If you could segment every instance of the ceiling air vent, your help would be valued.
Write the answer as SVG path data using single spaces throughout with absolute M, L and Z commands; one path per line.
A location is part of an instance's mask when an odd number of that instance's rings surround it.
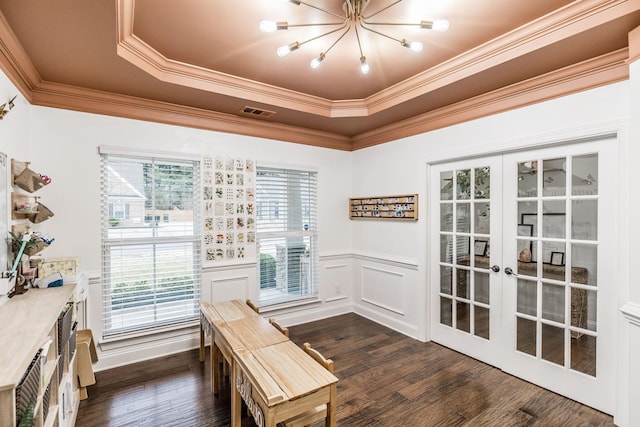
M 245 106 L 240 112 L 244 115 L 260 118 L 268 118 L 275 114 L 275 112 L 273 111 L 265 110 L 253 107 Z

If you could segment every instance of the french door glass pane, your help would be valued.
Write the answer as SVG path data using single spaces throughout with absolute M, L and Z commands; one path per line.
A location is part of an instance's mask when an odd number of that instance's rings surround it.
M 564 323 L 565 301 L 565 288 L 566 287 L 552 284 L 543 283 L 542 288 L 542 318 L 560 323 Z
M 572 287 L 571 290 L 571 326 L 577 327 L 583 329 L 587 329 L 595 332 L 597 328 L 597 313 L 595 309 L 595 303 L 597 296 L 596 292 L 584 289 Z M 576 336 L 581 334 L 576 332 Z
M 440 200 L 453 200 L 453 171 L 447 171 L 440 174 Z
M 483 203 L 475 203 L 474 208 L 474 214 L 475 234 L 490 234 L 490 218 L 489 203 L 481 202 Z
M 467 236 L 456 236 L 456 263 L 460 265 L 469 265 L 470 247 L 470 238 Z
M 543 196 L 564 196 L 566 193 L 566 162 L 565 158 L 560 158 L 558 159 L 553 159 L 543 160 Z
M 576 337 L 571 340 L 571 369 L 584 373 L 591 376 L 596 376 L 596 350 L 597 338 L 595 337 L 584 334 L 579 337 Z
M 572 244 L 571 247 L 572 261 L 572 265 L 579 266 L 581 267 L 584 274 L 581 275 L 582 279 L 579 283 L 597 287 L 597 268 L 598 264 L 597 247 L 596 245 L 584 244 Z M 576 277 L 573 277 L 571 282 L 575 282 Z
M 537 335 L 536 328 L 536 322 L 525 318 L 517 317 L 516 332 L 517 337 L 516 342 L 516 349 L 521 352 L 535 356 L 536 354 L 536 339 Z
M 586 240 L 597 240 L 597 200 L 573 200 L 572 205 L 571 232 L 573 239 Z
M 461 269 L 457 269 L 457 273 L 456 296 L 460 298 L 470 299 L 470 271 Z
M 533 281 L 518 279 L 517 286 L 517 312 L 519 313 L 533 316 L 537 316 L 537 283 Z
M 452 267 L 446 266 L 440 266 L 440 292 L 444 294 L 451 295 L 452 289 Z
M 461 170 L 457 172 L 456 181 L 457 179 L 457 200 L 467 200 L 471 198 L 471 172 L 468 168 L 467 170 Z
M 470 304 L 464 302 L 458 301 L 456 304 L 456 328 L 463 331 L 468 333 L 470 332 L 471 316 L 471 311 Z
M 475 311 L 474 316 L 474 334 L 477 336 L 488 340 L 490 335 L 489 332 L 490 325 L 489 318 L 489 309 L 484 307 L 474 306 Z
M 474 274 L 474 301 L 485 304 L 489 304 L 490 298 L 489 300 L 490 294 L 489 295 L 490 285 L 490 278 L 488 273 L 476 272 Z
M 470 233 L 471 226 L 470 203 L 458 203 L 456 206 L 456 232 L 461 233 Z
M 542 237 L 547 238 L 559 238 L 561 239 L 566 237 L 566 217 L 565 213 L 566 209 L 564 201 L 544 201 L 543 204 L 542 231 Z
M 481 167 L 475 169 L 475 199 L 490 199 L 490 167 Z
M 518 197 L 537 197 L 537 161 L 533 160 L 518 163 Z
M 453 236 L 449 235 L 440 235 L 440 261 L 446 263 L 452 263 L 453 249 Z
M 564 365 L 564 330 L 565 329 L 546 324 L 542 324 L 542 357 L 543 359 L 559 365 Z
M 452 327 L 453 311 L 452 301 L 450 298 L 442 297 L 440 299 L 440 323 L 447 326 Z
M 453 205 L 449 203 L 444 205 L 444 203 L 440 205 L 440 231 L 451 232 L 453 231 Z
M 598 195 L 598 154 L 588 154 L 590 155 L 576 156 L 573 159 L 572 195 Z

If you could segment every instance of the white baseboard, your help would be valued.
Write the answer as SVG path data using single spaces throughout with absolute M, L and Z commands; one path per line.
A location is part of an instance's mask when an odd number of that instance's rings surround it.
M 353 312 L 377 323 L 415 339 L 419 339 L 418 329 L 417 326 L 404 322 L 398 320 L 386 315 L 382 314 L 378 311 L 369 308 L 360 304 L 353 304 Z

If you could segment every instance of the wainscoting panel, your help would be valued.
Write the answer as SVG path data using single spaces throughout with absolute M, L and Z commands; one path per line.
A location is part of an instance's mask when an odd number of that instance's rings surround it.
M 323 263 L 322 268 L 322 273 L 324 289 L 321 288 L 322 298 L 327 302 L 350 298 L 349 297 L 351 288 L 350 277 L 351 279 L 351 263 Z
M 386 269 L 367 266 L 361 266 L 361 300 L 384 309 L 401 315 L 405 315 L 406 309 L 406 279 L 405 274 Z
M 370 319 L 414 338 L 420 337 L 420 323 L 423 318 L 425 309 L 425 282 L 421 280 L 416 261 L 382 256 L 377 254 L 369 254 L 357 253 L 354 257 L 353 276 L 354 280 L 353 289 L 353 311 Z
M 237 276 L 215 278 L 210 281 L 210 285 L 211 289 L 210 293 L 211 297 L 211 302 L 215 302 L 236 299 L 247 299 L 250 283 L 248 275 L 239 275 Z

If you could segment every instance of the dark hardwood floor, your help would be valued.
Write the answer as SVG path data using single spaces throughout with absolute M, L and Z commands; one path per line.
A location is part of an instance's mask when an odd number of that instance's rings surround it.
M 290 328 L 291 339 L 297 343 L 309 342 L 324 355 L 334 360 L 336 375 L 339 379 L 337 418 L 340 426 L 585 426 L 613 426 L 612 417 L 504 373 L 497 369 L 436 344 L 419 342 L 354 314 L 348 314 Z M 205 426 L 220 427 L 229 425 L 230 391 L 228 382 L 217 397 L 210 393 L 209 362 L 199 363 L 197 350 L 96 373 L 97 384 L 88 388 L 89 398 L 81 402 L 76 426 L 105 426 Z M 253 426 L 253 419 L 244 417 L 243 427 Z

